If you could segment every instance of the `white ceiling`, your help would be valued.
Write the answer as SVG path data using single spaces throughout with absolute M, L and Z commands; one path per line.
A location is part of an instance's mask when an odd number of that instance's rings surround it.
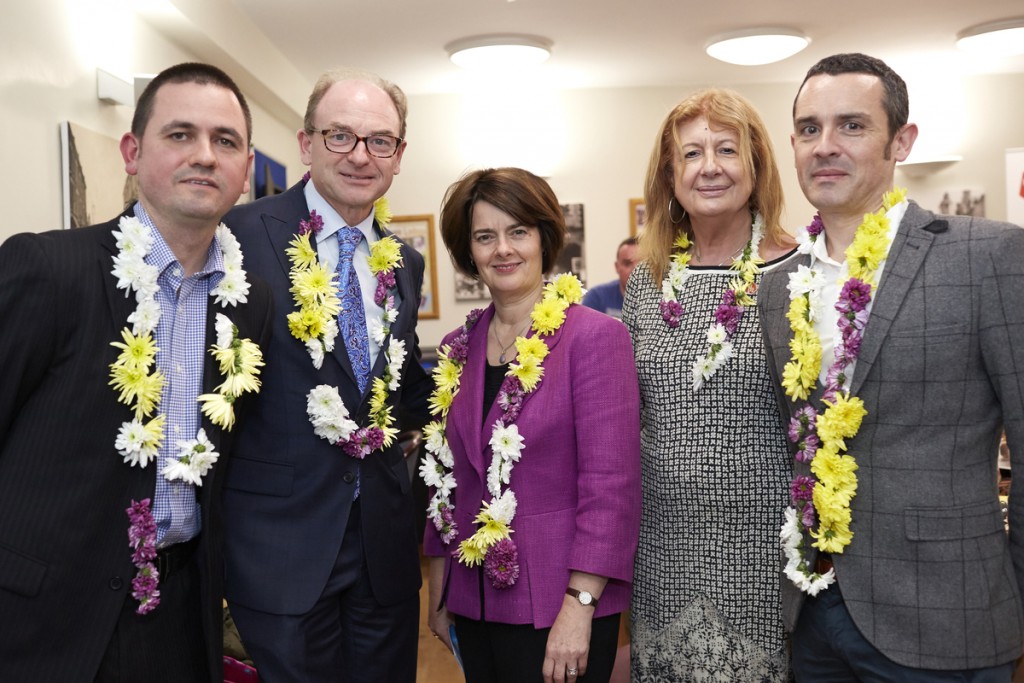
M 477 34 L 517 32 L 546 36 L 555 43 L 551 58 L 535 71 L 534 77 L 560 88 L 581 88 L 798 81 L 813 62 L 835 52 L 858 51 L 881 57 L 906 76 L 908 70 L 943 77 L 957 74 L 1024 72 L 1024 57 L 979 61 L 955 50 L 955 35 L 974 24 L 1024 15 L 1024 4 L 1017 0 L 901 0 L 873 0 L 798 2 L 794 0 L 722 0 L 699 3 L 685 0 L 340 0 L 232 0 L 291 64 L 311 83 L 324 70 L 337 64 L 367 68 L 395 81 L 410 95 L 465 90 L 469 76 L 449 61 L 442 46 L 453 40 Z M 704 54 L 704 45 L 713 34 L 758 26 L 788 27 L 805 32 L 813 41 L 806 50 L 778 64 L 741 68 L 719 62 Z M 247 65 L 258 74 L 259 65 Z

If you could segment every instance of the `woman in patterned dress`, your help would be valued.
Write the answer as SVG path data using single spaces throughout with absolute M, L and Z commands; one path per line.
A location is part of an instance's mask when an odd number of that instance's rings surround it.
M 694 94 L 675 107 L 664 121 L 649 165 L 645 193 L 648 220 L 641 242 L 643 259 L 628 283 L 623 318 L 632 336 L 641 389 L 643 513 L 634 580 L 631 660 L 633 681 L 786 681 L 789 674 L 779 595 L 780 559 L 778 530 L 788 498 L 790 459 L 764 355 L 755 298 L 760 274 L 793 256 L 793 241 L 781 228 L 782 188 L 766 126 L 751 104 L 733 91 L 712 89 Z

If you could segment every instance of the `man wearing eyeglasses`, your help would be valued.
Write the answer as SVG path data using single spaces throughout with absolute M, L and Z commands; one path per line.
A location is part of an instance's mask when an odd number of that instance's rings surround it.
M 263 682 L 415 682 L 420 575 L 415 517 L 408 470 L 397 443 L 372 429 L 386 411 L 397 417 L 398 408 L 425 422 L 430 382 L 420 366 L 415 328 L 424 264 L 418 252 L 399 242 L 401 260 L 382 278 L 370 270 L 370 256 L 392 239 L 374 209 L 398 173 L 405 148 L 406 98 L 397 86 L 369 73 L 343 69 L 322 75 L 310 96 L 303 127 L 297 134 L 302 161 L 311 168 L 305 179 L 285 192 L 235 209 L 225 218 L 242 244 L 247 268 L 272 284 L 276 306 L 273 339 L 267 352 L 262 394 L 246 430 L 239 435 L 236 457 L 225 484 L 227 592 L 233 617 Z M 301 259 L 296 236 L 306 231 L 311 258 Z

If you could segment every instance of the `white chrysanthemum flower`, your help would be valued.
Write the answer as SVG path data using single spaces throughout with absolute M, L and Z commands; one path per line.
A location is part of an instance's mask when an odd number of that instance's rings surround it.
M 192 469 L 189 463 L 175 459 L 171 459 L 161 471 L 162 476 L 169 481 L 174 481 L 178 480 L 193 485 L 197 485 L 202 481 Z
M 800 229 L 796 235 L 797 247 L 799 254 L 807 255 L 811 253 L 814 242 L 806 229 Z
M 722 324 L 715 322 L 709 328 L 707 334 L 707 340 L 711 345 L 721 344 L 729 338 L 725 328 Z
M 517 500 L 514 493 L 511 489 L 508 489 L 492 501 L 488 509 L 492 518 L 507 525 L 511 523 L 515 515 L 517 507 Z
M 382 321 L 375 319 L 370 319 L 367 323 L 369 336 L 378 346 L 382 346 L 386 338 L 387 334 Z
M 446 440 L 436 454 L 438 460 L 446 467 L 451 469 L 454 465 L 454 460 L 453 453 Z
M 307 413 L 312 417 L 348 417 L 348 411 L 341 398 L 336 387 L 325 384 L 321 384 L 310 390 L 307 395 Z
M 129 316 L 127 321 L 132 327 L 133 334 L 137 335 L 143 335 L 155 331 L 161 316 L 161 311 L 159 303 L 154 299 L 149 299 L 138 303 L 136 308 Z
M 817 289 L 821 289 L 825 284 L 825 278 L 823 274 L 816 270 L 802 264 L 798 266 L 796 271 L 790 274 L 787 286 L 791 298 L 809 293 Z
M 733 357 L 734 349 L 733 343 L 729 341 L 722 341 L 718 351 L 714 356 L 713 360 L 712 375 Z
M 667 301 L 672 301 L 676 300 L 676 295 L 669 280 L 665 279 L 662 283 L 662 298 Z
M 502 478 L 502 464 L 504 460 L 498 457 L 492 457 L 488 467 L 486 481 L 488 490 L 492 497 L 497 497 L 500 493 Z
M 321 369 L 325 355 L 324 345 L 319 339 L 311 338 L 306 343 L 307 352 L 308 352 L 311 358 L 313 366 L 317 369 Z
M 676 262 L 671 263 L 668 275 L 667 280 L 675 291 L 681 290 L 690 274 L 689 268 Z
M 156 457 L 155 449 L 147 447 L 148 436 L 143 424 L 137 418 L 129 422 L 122 423 L 115 441 L 115 447 L 126 464 L 144 468 L 148 462 Z
M 437 461 L 432 454 L 428 452 L 423 457 L 419 466 L 419 474 L 427 486 L 436 488 L 440 486 L 442 478 L 442 473 Z
M 697 391 L 702 387 L 705 380 L 709 379 L 713 372 L 714 364 L 713 358 L 705 357 L 694 360 L 692 367 L 693 385 L 693 390 Z
M 450 496 L 452 489 L 456 488 L 456 480 L 452 471 L 446 471 L 442 477 L 440 482 L 437 486 L 437 491 L 446 497 Z
M 221 313 L 216 313 L 215 320 L 216 344 L 223 348 L 229 347 L 235 335 L 233 322 L 226 316 Z
M 823 298 L 823 293 L 821 289 L 811 290 L 808 296 L 808 317 L 809 321 L 814 322 L 820 320 L 825 311 L 826 304 Z
M 519 433 L 517 425 L 513 424 L 506 426 L 502 426 L 500 422 L 496 422 L 493 428 L 491 438 L 489 443 L 494 453 L 504 459 L 510 460 L 514 462 L 519 460 L 521 452 L 523 448 L 524 439 Z
M 437 453 L 445 442 L 444 439 L 444 432 L 440 429 L 430 428 L 424 430 L 424 445 L 426 450 L 431 453 Z
M 397 320 L 398 314 L 398 310 L 393 306 L 386 306 L 384 312 L 382 316 L 383 321 L 389 324 L 393 323 Z
M 335 341 L 339 333 L 339 329 L 336 318 L 331 317 L 324 326 L 323 342 L 324 348 L 327 353 L 333 352 L 335 344 Z

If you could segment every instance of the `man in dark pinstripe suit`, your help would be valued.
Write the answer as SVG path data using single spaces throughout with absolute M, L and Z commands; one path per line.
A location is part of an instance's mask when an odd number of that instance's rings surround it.
M 222 392 L 223 368 L 206 349 L 248 339 L 263 346 L 269 337 L 270 295 L 265 284 L 248 279 L 247 297 L 235 240 L 217 224 L 249 184 L 251 120 L 244 97 L 226 74 L 205 64 L 181 64 L 157 75 L 140 99 L 130 131 L 120 141 L 127 172 L 138 177 L 139 200 L 114 221 L 77 230 L 15 235 L 0 247 L 0 516 L 0 681 L 51 683 L 194 683 L 222 680 L 222 584 L 220 487 L 230 446 L 231 424 L 200 415 L 199 392 Z M 111 384 L 114 359 L 140 363 L 140 373 L 156 383 L 156 410 L 140 415 Z M 136 339 L 153 338 L 151 353 L 126 354 L 115 347 L 135 325 Z M 163 438 L 161 445 L 132 426 L 145 420 Z M 209 462 L 215 452 L 220 456 L 181 479 L 179 466 Z M 139 534 L 141 550 L 130 544 L 130 523 Z M 121 374 L 141 394 L 142 384 Z M 138 351 L 145 342 L 126 343 Z M 241 411 L 247 396 L 234 402 Z
M 814 238 L 816 227 L 800 236 L 803 258 L 764 277 L 759 295 L 769 366 L 780 385 L 793 386 L 794 374 L 784 370 L 791 357 L 790 297 L 812 289 L 810 325 L 821 340 L 822 360 L 808 400 L 819 416 L 836 401 L 823 402 L 823 389 L 832 386 L 862 400 L 865 413 L 854 437 L 845 436 L 846 453 L 856 461 L 856 490 L 849 506 L 851 538 L 828 553 L 817 551 L 809 534 L 803 532 L 804 563 L 789 561 L 783 579 L 783 615 L 792 634 L 794 670 L 799 681 L 1009 681 L 1024 638 L 1020 589 L 1024 582 L 1024 492 L 1010 493 L 1009 534 L 1005 533 L 996 488 L 997 446 L 1004 426 L 1012 456 L 1024 447 L 1024 231 L 1009 224 L 966 217 L 937 216 L 909 201 L 882 201 L 893 185 L 895 163 L 907 158 L 919 131 L 907 122 L 908 100 L 905 82 L 879 59 L 854 54 L 830 56 L 811 68 L 795 99 L 792 141 L 801 188 L 818 211 L 824 231 Z M 840 288 L 851 279 L 848 251 L 868 213 L 885 214 L 880 264 L 865 315 L 836 311 L 853 297 Z M 802 404 L 779 389 L 778 395 L 786 422 Z M 833 476 L 798 459 L 795 474 L 823 479 Z M 793 576 L 821 582 L 803 593 Z

